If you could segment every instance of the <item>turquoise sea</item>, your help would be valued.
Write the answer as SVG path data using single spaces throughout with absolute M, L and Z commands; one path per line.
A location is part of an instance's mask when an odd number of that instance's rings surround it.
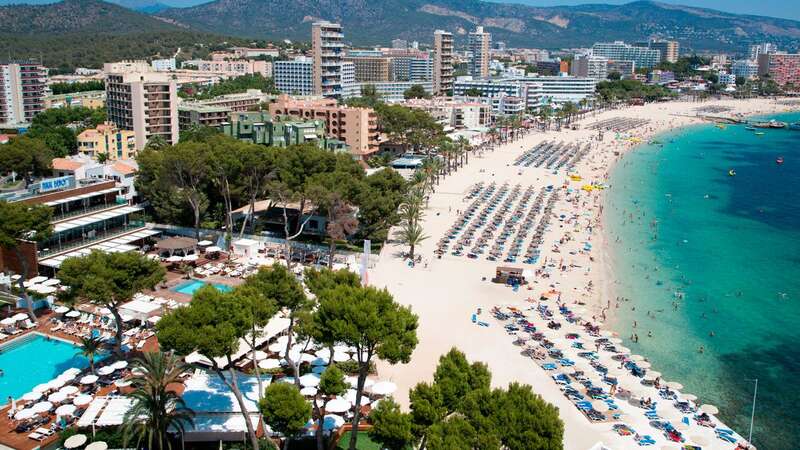
M 760 449 L 800 449 L 800 130 L 765 130 L 761 137 L 739 125 L 721 129 L 711 124 L 680 129 L 655 138 L 664 144 L 647 144 L 626 155 L 612 171 L 604 212 L 609 236 L 612 264 L 617 282 L 615 295 L 622 297 L 615 315 L 615 326 L 633 351 L 647 356 L 665 380 L 682 382 L 685 391 L 699 396 L 698 402 L 718 405 L 721 419 L 747 438 L 753 401 L 754 379 L 759 379 L 753 442 Z M 800 114 L 785 114 L 770 117 L 789 122 L 800 121 Z M 638 344 L 629 338 L 637 333 Z M 782 155 L 783 165 L 775 162 Z

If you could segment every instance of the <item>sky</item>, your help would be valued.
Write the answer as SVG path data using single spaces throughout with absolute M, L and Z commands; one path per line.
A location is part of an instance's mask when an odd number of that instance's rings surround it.
M 731 13 L 769 16 L 788 19 L 800 20 L 800 0 L 680 0 L 655 0 L 659 2 L 714 9 Z M 613 4 L 623 4 L 628 3 L 632 0 L 594 0 L 590 1 L 584 0 L 492 0 L 505 3 L 520 3 L 538 6 L 576 5 L 590 3 Z

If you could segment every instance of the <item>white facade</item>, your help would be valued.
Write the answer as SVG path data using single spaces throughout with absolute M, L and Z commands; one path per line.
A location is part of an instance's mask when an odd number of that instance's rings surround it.
M 311 59 L 306 57 L 299 57 L 294 60 L 284 61 L 275 61 L 273 65 L 274 82 L 278 90 L 284 93 L 292 95 L 313 95 L 313 64 Z
M 661 60 L 661 51 L 644 47 L 639 47 L 628 45 L 621 41 L 617 41 L 612 43 L 594 43 L 592 50 L 593 55 L 598 56 L 605 57 L 612 60 L 625 60 L 634 61 L 637 67 L 641 67 L 650 68 L 656 66 Z
M 175 58 L 170 58 L 166 59 L 156 59 L 151 61 L 151 65 L 154 70 L 159 71 L 172 71 L 176 70 L 176 62 Z
M 491 42 L 491 34 L 484 31 L 483 26 L 478 26 L 475 31 L 469 33 L 468 42 L 468 47 L 471 54 L 469 61 L 469 73 L 474 77 L 488 78 L 489 74 L 489 69 Z
M 593 78 L 596 80 L 606 80 L 608 73 L 608 67 L 609 63 L 608 58 L 590 55 L 582 55 L 580 56 L 576 56 L 571 65 L 570 70 L 570 74 L 577 77 L 586 77 Z
M 746 79 L 752 79 L 758 76 L 758 65 L 755 61 L 751 60 L 737 60 L 732 63 L 731 68 L 731 73 L 735 76 L 739 78 Z

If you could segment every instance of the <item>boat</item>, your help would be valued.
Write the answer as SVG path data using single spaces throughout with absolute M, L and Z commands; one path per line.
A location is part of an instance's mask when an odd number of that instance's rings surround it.
M 757 133 L 753 133 L 757 136 L 762 136 L 766 134 L 763 132 L 755 132 Z
M 728 175 L 732 177 L 736 175 L 736 174 L 735 170 L 731 169 L 730 171 L 729 169 Z
M 796 130 L 800 131 L 800 122 L 793 122 L 795 123 L 790 123 L 788 126 L 788 128 L 792 130 Z
M 773 120 L 766 122 L 751 122 L 751 126 L 758 128 L 784 128 L 788 125 L 784 122 Z
M 781 156 L 780 155 L 777 159 L 776 157 L 776 164 L 780 165 L 783 164 L 784 160 L 785 159 Z
M 748 130 L 752 131 L 756 129 L 755 127 L 751 126 L 746 126 L 745 129 Z

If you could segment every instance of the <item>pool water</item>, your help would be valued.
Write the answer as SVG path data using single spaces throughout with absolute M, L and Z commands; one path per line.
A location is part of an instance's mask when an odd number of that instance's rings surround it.
M 0 379 L 0 400 L 5 401 L 9 395 L 16 399 L 29 392 L 34 386 L 51 381 L 69 368 L 85 368 L 90 365 L 88 359 L 79 354 L 80 348 L 74 344 L 56 339 L 49 339 L 39 333 L 32 333 L 11 341 L 0 348 L 0 368 L 4 372 Z
M 173 291 L 187 295 L 193 295 L 195 291 L 207 285 L 210 285 L 222 292 L 228 292 L 232 290 L 232 287 L 224 284 L 216 283 L 207 283 L 202 281 L 196 280 L 192 280 L 181 284 L 173 288 Z

